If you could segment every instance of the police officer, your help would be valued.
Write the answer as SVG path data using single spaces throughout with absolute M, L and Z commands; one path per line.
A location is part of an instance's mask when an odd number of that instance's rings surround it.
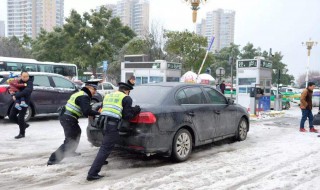
M 53 165 L 58 163 L 66 156 L 78 156 L 81 154 L 75 152 L 78 146 L 80 138 L 81 133 L 81 129 L 78 123 L 78 119 L 83 115 L 86 117 L 91 116 L 100 115 L 100 112 L 92 110 L 90 104 L 92 96 L 96 93 L 97 87 L 97 82 L 86 82 L 84 87 L 78 92 L 73 94 L 70 98 L 67 103 L 62 110 L 60 114 L 60 122 L 64 130 L 65 138 L 64 142 L 56 151 L 52 153 L 46 165 Z
M 141 110 L 139 106 L 132 107 L 132 100 L 129 94 L 133 88 L 130 84 L 124 83 L 119 83 L 119 91 L 106 95 L 103 102 L 102 112 L 100 118 L 104 118 L 105 130 L 102 144 L 94 161 L 88 173 L 87 179 L 88 181 L 97 180 L 103 177 L 105 177 L 98 174 L 101 170 L 102 166 L 106 164 L 106 159 L 110 154 L 115 144 L 120 138 L 118 130 L 118 126 L 121 119 L 128 120 L 134 118 L 138 114 L 139 114 Z

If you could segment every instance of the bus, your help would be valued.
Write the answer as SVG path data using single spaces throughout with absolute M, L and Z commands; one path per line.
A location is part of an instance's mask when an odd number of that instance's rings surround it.
M 5 57 L 1 57 L 0 55 L 0 71 L 22 71 L 39 72 L 43 72 L 54 73 L 62 75 L 70 79 L 74 79 L 77 80 L 78 78 L 78 70 L 76 65 L 74 64 L 65 63 L 43 62 L 38 61 L 34 59 L 19 58 Z

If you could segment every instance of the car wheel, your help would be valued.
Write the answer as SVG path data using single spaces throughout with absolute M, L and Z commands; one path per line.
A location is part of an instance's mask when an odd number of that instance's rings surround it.
M 172 151 L 172 156 L 173 160 L 178 162 L 182 162 L 188 159 L 192 151 L 192 137 L 189 131 L 185 129 L 180 129 L 175 135 L 173 140 Z
M 236 140 L 241 141 L 245 140 L 247 136 L 248 130 L 248 123 L 245 118 L 241 118 L 241 119 L 238 125 L 238 128 L 236 136 Z
M 4 116 L 0 116 L 0 119 L 4 119 Z
M 25 121 L 29 121 L 32 115 L 32 108 L 29 106 L 27 109 L 27 111 L 25 117 Z

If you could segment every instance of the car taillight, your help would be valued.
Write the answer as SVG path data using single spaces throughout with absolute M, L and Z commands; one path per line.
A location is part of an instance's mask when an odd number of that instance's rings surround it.
M 150 112 L 141 112 L 141 113 L 131 120 L 129 121 L 132 123 L 142 123 L 151 124 L 156 123 L 156 118 L 154 114 Z
M 7 88 L 5 87 L 0 87 L 0 93 L 2 93 L 6 92 Z

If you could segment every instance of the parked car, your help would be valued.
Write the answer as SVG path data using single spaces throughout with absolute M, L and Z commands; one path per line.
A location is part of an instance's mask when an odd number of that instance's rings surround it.
M 191 153 L 193 147 L 232 137 L 237 140 L 242 141 L 246 139 L 249 128 L 249 116 L 245 108 L 234 103 L 233 100 L 228 99 L 222 94 L 209 85 L 178 83 L 156 83 L 152 84 L 145 84 L 137 86 L 130 93 L 134 105 L 140 105 L 142 109 L 140 114 L 135 118 L 130 121 L 123 121 L 119 128 L 121 140 L 118 145 L 124 148 L 149 155 L 154 154 L 161 154 L 166 156 L 170 156 L 177 161 L 184 161 L 188 159 Z M 102 131 L 96 123 L 97 119 L 93 120 L 89 119 L 87 130 L 88 140 L 95 146 L 100 146 L 103 138 Z
M 108 82 L 102 82 L 104 83 L 99 83 L 98 86 L 97 90 L 101 95 L 106 96 L 104 95 L 109 94 L 116 91 L 119 88 L 115 86 L 112 83 Z
M 66 104 L 67 101 L 71 95 L 79 90 L 75 83 L 61 75 L 49 73 L 35 72 L 29 72 L 30 76 L 34 76 L 34 87 L 33 91 L 31 95 L 31 101 L 27 111 L 26 118 L 24 119 L 28 120 L 32 117 L 41 114 L 45 114 L 58 113 L 58 108 Z M 0 93 L 0 118 L 3 118 L 9 114 L 10 110 L 13 105 L 13 101 L 10 94 L 7 92 L 3 93 Z M 6 82 L 9 77 L 10 72 L 0 72 L 0 89 L 7 88 L 8 86 Z M 96 102 L 101 102 L 103 99 L 103 97 L 97 93 L 92 99 Z M 18 72 L 14 74 L 19 74 Z

